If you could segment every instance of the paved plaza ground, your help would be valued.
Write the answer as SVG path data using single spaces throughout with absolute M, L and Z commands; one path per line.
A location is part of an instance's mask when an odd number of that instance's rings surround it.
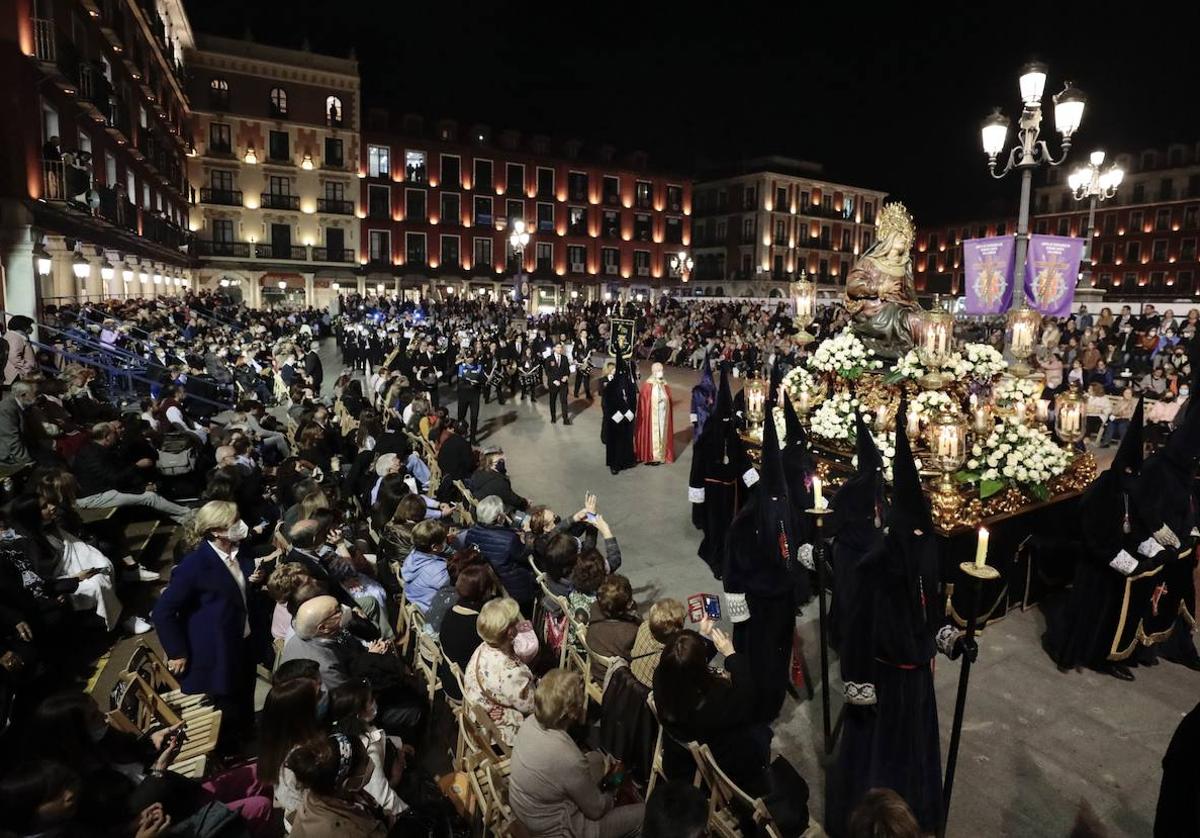
M 1010 836 L 1058 838 L 1067 835 L 1081 801 L 1088 801 L 1114 837 L 1151 835 L 1161 773 L 1160 761 L 1176 725 L 1200 698 L 1200 674 L 1168 663 L 1135 670 L 1138 679 L 1130 684 L 1089 671 L 1061 674 L 1039 645 L 1045 622 L 1040 610 L 1012 613 L 981 636 L 979 660 L 973 671 L 948 834 L 952 836 Z M 622 546 L 625 573 L 632 581 L 638 602 L 644 606 L 661 596 L 685 597 L 698 592 L 720 593 L 721 587 L 695 553 L 701 536 L 691 525 L 686 489 L 692 450 L 689 417 L 690 390 L 699 375 L 689 370 L 667 369 L 675 400 L 676 464 L 640 467 L 612 476 L 604 464 L 599 401 L 573 400 L 574 425 L 551 424 L 545 395 L 536 405 L 516 401 L 482 406 L 480 444 L 504 447 L 514 488 L 532 500 L 549 504 L 567 516 L 581 507 L 585 490 L 597 492 L 601 509 Z M 812 810 L 819 819 L 824 811 L 820 699 L 813 701 L 788 699 L 775 728 L 774 750 L 788 757 L 812 787 Z M 959 665 L 939 656 L 935 675 L 944 753 L 948 745 Z M 813 679 L 819 678 L 816 608 L 815 600 L 800 619 Z M 328 388 L 342 367 L 331 340 L 322 347 Z M 113 660 L 125 660 L 132 644 L 126 639 L 114 650 Z M 835 676 L 832 686 L 837 713 L 840 685 Z M 259 705 L 268 685 L 259 683 Z M 110 685 L 102 678 L 100 695 Z
M 1177 723 L 1200 699 L 1200 674 L 1169 663 L 1136 670 L 1137 680 L 1130 684 L 1089 671 L 1061 674 L 1039 646 L 1045 620 L 1037 609 L 1013 613 L 980 637 L 980 656 L 973 670 L 948 835 L 985 836 L 1066 836 L 1081 801 L 1088 800 L 1113 835 L 1151 835 L 1161 772 L 1160 761 Z M 691 525 L 686 491 L 692 450 L 689 417 L 690 390 L 699 375 L 689 370 L 667 369 L 675 400 L 676 464 L 641 467 L 612 476 L 604 464 L 599 401 L 573 400 L 574 425 L 551 424 L 545 396 L 536 404 L 484 405 L 481 414 L 481 445 L 498 444 L 505 449 L 514 487 L 527 497 L 551 504 L 564 516 L 580 507 L 585 489 L 597 492 L 602 510 L 622 546 L 625 573 L 633 583 L 638 602 L 644 605 L 665 594 L 681 599 L 698 592 L 720 592 L 720 587 L 696 553 L 701 534 Z M 790 758 L 813 788 L 813 811 L 822 811 L 821 721 L 820 702 L 788 700 L 775 728 L 775 749 Z M 947 748 L 960 665 L 942 657 L 937 660 L 936 678 L 943 751 Z M 819 675 L 815 600 L 801 618 L 814 679 Z

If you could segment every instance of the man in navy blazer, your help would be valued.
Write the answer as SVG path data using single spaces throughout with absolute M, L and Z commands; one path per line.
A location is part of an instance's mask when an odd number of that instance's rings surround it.
M 253 558 L 239 554 L 238 546 L 249 532 L 233 503 L 213 501 L 198 510 L 195 525 L 202 538 L 194 549 L 180 561 L 153 610 L 151 617 L 168 658 L 168 668 L 179 676 L 184 693 L 206 693 L 223 712 L 221 738 L 230 743 L 251 730 L 254 716 L 254 693 L 257 663 L 267 661 L 270 636 L 266 628 L 270 605 L 261 588 L 263 574 L 256 572 Z

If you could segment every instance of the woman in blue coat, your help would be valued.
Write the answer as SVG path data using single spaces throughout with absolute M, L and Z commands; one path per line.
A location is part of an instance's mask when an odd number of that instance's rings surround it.
M 212 500 L 199 509 L 189 529 L 195 547 L 179 562 L 151 615 L 168 660 L 168 668 L 179 676 L 183 692 L 208 694 L 223 713 L 221 739 L 232 742 L 252 726 L 256 663 L 267 660 L 269 604 L 261 589 L 263 575 L 257 572 L 252 558 L 238 549 L 248 534 L 247 525 L 239 518 L 235 503 Z

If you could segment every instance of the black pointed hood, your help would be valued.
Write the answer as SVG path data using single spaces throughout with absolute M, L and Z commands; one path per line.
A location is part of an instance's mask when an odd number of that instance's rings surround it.
M 908 530 L 919 530 L 926 535 L 933 535 L 933 524 L 928 505 L 907 434 L 905 412 L 901 410 L 896 413 L 895 453 L 892 462 L 893 480 L 892 502 L 888 514 L 888 523 L 890 530 L 902 527 Z
M 1144 405 L 1143 398 L 1139 397 L 1128 426 L 1109 468 L 1120 476 L 1127 473 L 1136 476 L 1141 470 L 1144 459 Z
M 714 379 L 709 355 L 705 353 L 701 370 L 700 380 L 696 386 L 700 388 L 705 392 L 710 392 L 715 393 L 717 388 Z
M 856 414 L 856 431 L 857 471 L 835 493 L 831 502 L 832 512 L 825 521 L 830 533 L 843 540 L 847 538 L 868 543 L 879 526 L 879 515 L 883 486 L 882 459 L 874 442 L 860 415 Z
M 760 472 L 760 482 L 768 494 L 786 496 L 788 492 L 777 429 L 774 419 L 774 401 L 768 401 L 765 405 L 765 417 L 763 428 L 762 461 Z
M 729 382 L 729 368 L 727 364 L 722 364 L 720 370 L 720 376 L 713 416 L 720 419 L 730 419 L 733 415 L 733 399 Z
M 798 417 L 790 397 L 785 395 L 783 407 L 785 420 L 785 442 L 788 447 L 797 444 L 807 447 L 808 440 L 806 432 Z

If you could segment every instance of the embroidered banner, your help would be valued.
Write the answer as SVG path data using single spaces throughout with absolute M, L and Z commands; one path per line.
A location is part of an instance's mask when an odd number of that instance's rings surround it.
M 1046 316 L 1065 317 L 1070 315 L 1085 239 L 1081 238 L 1046 235 L 1030 235 L 1024 282 L 1025 291 L 1033 307 Z
M 989 237 L 963 241 L 966 298 L 965 313 L 974 315 L 1003 313 L 1010 307 L 1013 293 L 1014 241 L 1012 236 Z

